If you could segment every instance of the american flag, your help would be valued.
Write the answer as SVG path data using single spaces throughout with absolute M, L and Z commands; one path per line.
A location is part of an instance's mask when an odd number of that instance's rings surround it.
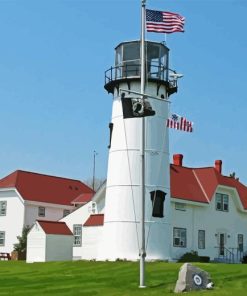
M 167 119 L 167 124 L 166 124 L 168 128 L 173 128 L 179 130 L 188 132 L 192 132 L 193 130 L 193 122 L 192 122 L 188 120 L 184 117 L 180 116 L 176 114 L 172 114 L 170 118 Z
M 167 12 L 152 10 L 146 9 L 146 28 L 148 32 L 166 33 L 183 32 L 184 32 L 184 28 L 185 18 L 180 15 L 176 13 Z

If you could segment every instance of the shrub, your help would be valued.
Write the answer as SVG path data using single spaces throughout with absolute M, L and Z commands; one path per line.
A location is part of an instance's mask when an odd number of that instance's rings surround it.
M 241 261 L 243 264 L 247 264 L 247 254 L 245 254 L 242 259 Z
M 202 262 L 206 263 L 204 262 L 209 262 L 210 258 L 207 256 L 199 256 L 197 252 L 195 251 L 190 251 L 192 252 L 188 252 L 182 255 L 178 260 L 178 262 Z
M 199 256 L 200 260 L 200 262 L 204 263 L 208 263 L 210 261 L 210 257 L 208 256 Z
M 30 229 L 30 227 L 29 226 L 25 226 L 24 228 L 23 226 L 22 234 L 21 236 L 17 236 L 17 238 L 19 242 L 15 244 L 14 245 L 14 251 L 23 252 L 21 253 L 26 253 L 27 241 L 27 235 Z

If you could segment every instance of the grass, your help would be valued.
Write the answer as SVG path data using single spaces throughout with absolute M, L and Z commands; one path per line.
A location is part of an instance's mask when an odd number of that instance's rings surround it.
M 144 295 L 152 296 L 155 295 L 172 295 L 181 263 L 168 263 L 160 262 L 148 263 L 146 266 L 146 279 L 147 289 L 138 289 L 139 279 L 139 264 L 134 262 L 88 262 L 84 261 L 64 262 L 39 263 L 27 264 L 25 262 L 5 261 L 0 261 L 0 295 L 56 295 L 105 296 L 121 296 Z M 215 284 L 215 289 L 210 291 L 190 292 L 191 295 L 226 295 L 242 296 L 246 294 L 247 280 L 247 265 L 236 264 L 234 265 L 226 264 L 198 263 L 197 266 L 209 272 Z

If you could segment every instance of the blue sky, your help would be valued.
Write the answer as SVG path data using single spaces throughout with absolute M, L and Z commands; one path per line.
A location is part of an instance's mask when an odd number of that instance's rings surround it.
M 123 41 L 138 39 L 140 35 L 140 0 L 35 0 L 0 0 L 0 98 L 1 102 L 0 115 L 1 136 L 0 151 L 0 178 L 17 169 L 27 170 L 79 179 L 86 179 L 92 177 L 94 149 L 98 152 L 96 160 L 96 175 L 100 178 L 106 177 L 108 150 L 108 124 L 111 118 L 112 97 L 104 89 L 104 72 L 114 63 L 114 49 L 117 44 Z M 192 134 L 175 131 L 170 131 L 170 153 L 184 153 L 184 166 L 213 166 L 215 159 L 223 159 L 223 173 L 227 175 L 234 171 L 243 183 L 247 183 L 247 139 L 246 132 L 247 128 L 246 111 L 247 62 L 246 55 L 247 41 L 246 26 L 247 0 L 162 0 L 148 0 L 147 8 L 177 12 L 186 17 L 185 34 L 177 33 L 167 36 L 167 44 L 171 51 L 170 67 L 185 75 L 179 82 L 179 92 L 172 96 L 172 111 L 185 116 L 194 122 L 195 130 Z M 165 38 L 163 34 L 147 33 L 147 39 L 162 42 Z

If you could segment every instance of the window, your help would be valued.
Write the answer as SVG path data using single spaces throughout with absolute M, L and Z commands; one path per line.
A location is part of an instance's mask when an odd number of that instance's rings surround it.
M 205 230 L 198 230 L 198 249 L 205 249 Z
M 91 214 L 97 214 L 97 206 L 96 202 L 92 202 L 91 206 L 88 207 L 88 212 Z
M 64 211 L 63 209 L 63 217 L 64 217 L 70 214 L 70 210 L 65 209 Z
M 7 202 L 8 201 L 0 201 L 0 216 L 6 216 Z
M 95 202 L 92 202 L 92 206 L 91 211 L 92 214 L 96 214 L 97 208 L 97 206 Z
M 243 252 L 243 234 L 238 234 L 238 250 L 241 252 Z
M 176 247 L 186 247 L 186 229 L 184 228 L 173 228 L 173 246 Z
M 4 246 L 5 244 L 5 232 L 4 231 L 0 231 L 0 246 Z
M 39 207 L 38 210 L 38 216 L 41 217 L 45 217 L 45 207 Z
M 225 194 L 217 193 L 216 194 L 216 210 L 221 211 L 225 211 L 225 212 L 229 211 L 229 196 Z
M 175 209 L 178 210 L 182 211 L 186 211 L 186 204 L 177 202 L 175 204 Z
M 78 224 L 74 224 L 76 225 L 73 225 L 74 243 L 74 246 L 78 246 L 77 247 L 81 246 L 82 232 L 82 226 Z

